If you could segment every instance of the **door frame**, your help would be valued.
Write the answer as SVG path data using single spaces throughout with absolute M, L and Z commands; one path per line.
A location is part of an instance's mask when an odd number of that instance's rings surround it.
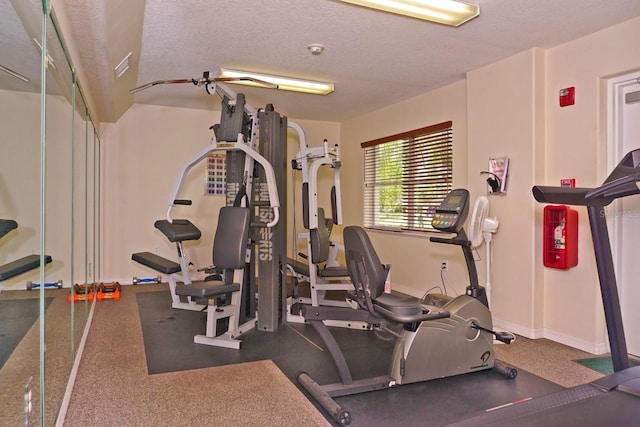
M 607 134 L 607 175 L 612 171 L 626 153 L 624 148 L 623 131 L 625 98 L 624 90 L 631 85 L 639 85 L 640 91 L 640 70 L 633 72 L 615 78 L 609 79 L 607 83 L 608 93 L 607 98 L 608 114 L 607 121 L 608 125 Z M 622 250 L 622 221 L 616 221 L 616 215 L 609 215 L 607 218 L 607 225 L 609 229 L 611 248 L 618 286 L 618 291 L 620 295 L 620 299 L 624 298 L 625 290 L 623 287 L 620 273 L 623 267 L 621 254 Z M 618 199 L 612 203 L 611 208 L 615 212 L 621 211 L 622 207 L 622 201 Z M 625 324 L 625 333 L 629 327 Z

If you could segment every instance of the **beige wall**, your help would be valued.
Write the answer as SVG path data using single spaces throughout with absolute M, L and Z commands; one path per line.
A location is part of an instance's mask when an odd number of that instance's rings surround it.
M 39 153 L 40 141 L 40 93 L 35 93 L 8 91 L 1 90 L 0 95 L 0 125 L 3 153 L 0 159 L 0 218 L 16 220 L 18 227 L 0 239 L 0 266 L 27 255 L 39 254 L 40 220 L 40 157 Z M 37 269 L 2 282 L 2 290 L 24 289 L 26 280 L 38 282 L 39 272 Z
M 621 24 L 547 51 L 546 88 L 546 130 L 545 183 L 551 185 L 557 184 L 561 178 L 575 177 L 578 186 L 588 187 L 597 185 L 603 181 L 607 174 L 607 102 L 606 79 L 640 69 L 640 18 Z M 580 223 L 579 236 L 579 266 L 566 272 L 545 269 L 545 328 L 549 331 L 548 335 L 557 339 L 567 336 L 595 345 L 598 351 L 606 351 L 606 336 L 600 296 L 586 209 L 579 208 Z M 574 85 L 576 89 L 576 103 L 573 107 L 560 108 L 558 104 L 558 90 Z
M 85 125 L 77 115 L 75 119 L 75 135 L 72 134 L 72 108 L 63 96 L 47 95 L 47 111 L 45 185 L 45 251 L 54 261 L 45 268 L 45 281 L 50 282 L 62 280 L 65 286 L 71 286 L 72 281 L 84 281 L 84 256 L 77 256 L 84 247 L 85 213 L 84 202 L 79 200 L 85 195 L 85 176 L 83 164 L 85 160 Z M 40 253 L 40 181 L 41 177 L 40 138 L 40 93 L 0 91 L 0 128 L 2 132 L 2 146 L 5 152 L 0 161 L 0 218 L 17 220 L 18 228 L 0 239 L 0 266 L 28 255 Z M 25 289 L 26 281 L 39 282 L 39 270 L 35 269 L 2 282 L 2 290 Z M 72 235 L 72 220 L 76 225 L 76 263 L 71 262 L 71 247 L 69 243 Z M 74 180 L 75 217 L 71 215 L 72 203 L 72 179 Z M 76 156 L 75 174 L 72 169 L 72 149 Z M 72 137 L 76 139 L 72 148 Z M 72 276 L 72 264 L 75 270 Z
M 341 128 L 343 163 L 343 192 L 345 203 L 344 215 L 346 224 L 362 225 L 363 195 L 363 171 L 361 142 L 370 140 L 442 122 L 452 120 L 454 140 L 454 186 L 467 186 L 467 131 L 466 82 L 460 81 L 440 89 L 356 118 L 342 123 Z M 427 236 L 372 231 L 370 235 L 382 262 L 392 264 L 391 277 L 392 287 L 399 291 L 418 296 L 422 296 L 429 288 L 441 284 L 439 265 L 442 260 L 449 260 L 448 287 L 450 292 L 462 293 L 468 283 L 462 252 L 457 248 L 446 245 L 430 243 Z
M 486 170 L 489 157 L 510 156 L 510 171 L 506 195 L 490 196 L 490 215 L 497 217 L 500 223 L 498 231 L 493 238 L 493 249 L 491 307 L 497 324 L 502 324 L 515 332 L 529 336 L 538 335 L 534 332 L 543 326 L 542 314 L 544 306 L 541 284 L 537 279 L 541 271 L 534 238 L 536 205 L 531 194 L 531 186 L 542 179 L 540 171 L 536 166 L 542 160 L 540 152 L 544 147 L 544 111 L 539 89 L 544 86 L 544 71 L 543 52 L 533 49 L 469 73 L 467 77 L 469 181 L 468 186 L 474 196 L 487 194 L 485 179 L 479 175 L 479 171 Z M 480 277 L 485 278 L 485 251 L 483 246 L 480 252 L 483 262 L 477 263 Z
M 533 49 L 468 73 L 464 81 L 342 123 L 342 138 L 344 142 L 345 178 L 350 184 L 344 193 L 353 194 L 346 217 L 346 223 L 362 224 L 362 174 L 360 142 L 452 119 L 454 123 L 454 143 L 460 150 L 454 157 L 455 185 L 469 187 L 473 199 L 485 192 L 485 184 L 478 174 L 485 169 L 489 157 L 507 155 L 512 160 L 507 195 L 490 197 L 491 215 L 500 218 L 500 229 L 494 237 L 493 290 L 492 308 L 496 324 L 528 337 L 546 337 L 595 353 L 606 352 L 606 334 L 586 210 L 579 207 L 579 265 L 567 272 L 543 268 L 541 256 L 542 205 L 536 203 L 531 196 L 532 185 L 559 185 L 560 178 L 576 178 L 578 186 L 595 186 L 606 178 L 607 152 L 606 79 L 640 69 L 640 18 L 627 22 L 549 50 Z M 440 280 L 438 266 L 441 259 L 449 258 L 453 287 L 460 291 L 465 279 L 458 271 L 464 269 L 462 258 L 428 242 L 427 237 L 403 236 L 381 232 L 371 232 L 372 238 L 383 261 L 393 264 L 392 287 L 418 296 Z M 569 86 L 576 86 L 576 105 L 566 108 L 558 107 L 558 90 Z M 484 283 L 484 262 L 478 262 L 479 282 Z
M 104 254 L 102 275 L 105 280 L 117 280 L 123 283 L 130 283 L 133 277 L 152 277 L 158 274 L 152 270 L 130 260 L 131 254 L 140 251 L 150 251 L 176 261 L 176 248 L 153 225 L 155 221 L 165 217 L 171 192 L 180 169 L 191 157 L 211 143 L 210 125 L 219 121 L 219 112 L 135 104 L 117 123 L 104 124 L 102 139 L 104 150 L 104 206 L 103 229 Z M 193 200 L 193 206 L 177 206 L 173 212 L 173 218 L 188 218 L 201 229 L 203 235 L 200 240 L 186 245 L 189 257 L 194 264 L 194 278 L 198 278 L 195 268 L 211 265 L 211 250 L 219 208 L 224 205 L 224 197 L 204 195 L 205 161 L 192 168 L 180 197 Z M 292 120 L 303 128 L 308 146 L 320 146 L 325 137 L 332 144 L 339 144 L 339 123 Z M 300 173 L 286 170 L 290 191 L 288 191 L 288 236 L 294 236 L 293 225 L 294 221 L 302 232 L 300 187 L 302 178 Z M 298 134 L 290 130 L 286 158 L 293 159 L 299 149 Z M 323 192 L 328 197 L 320 202 L 321 207 L 329 208 L 328 191 Z M 321 177 L 325 187 L 332 176 L 324 172 Z M 301 244 L 299 250 L 306 249 Z M 290 248 L 288 254 L 294 253 Z

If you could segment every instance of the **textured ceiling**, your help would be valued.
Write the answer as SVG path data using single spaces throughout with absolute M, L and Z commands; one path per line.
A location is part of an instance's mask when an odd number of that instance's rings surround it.
M 0 64 L 28 78 L 31 82 L 27 83 L 1 71 L 0 72 L 0 89 L 4 90 L 38 92 L 40 91 L 41 58 L 9 0 L 0 0 Z
M 209 109 L 219 104 L 219 99 L 190 84 L 156 86 L 131 96 L 128 89 L 156 80 L 198 78 L 206 69 L 216 73 L 219 66 L 333 82 L 337 88 L 327 96 L 298 94 L 259 88 L 233 86 L 234 90 L 244 92 L 251 106 L 260 107 L 271 102 L 279 112 L 292 118 L 340 121 L 404 100 L 464 78 L 465 73 L 532 47 L 549 48 L 640 15 L 640 0 L 477 0 L 481 10 L 480 16 L 457 29 L 358 7 L 334 0 L 188 0 L 59 0 L 53 7 L 66 15 L 70 30 L 66 35 L 78 48 L 88 81 L 83 84 L 95 100 L 97 118 L 101 121 L 116 121 L 133 102 Z M 132 66 L 122 79 L 115 81 L 113 69 L 128 52 L 133 52 Z M 312 56 L 306 47 L 313 43 L 322 43 L 326 48 L 322 55 Z

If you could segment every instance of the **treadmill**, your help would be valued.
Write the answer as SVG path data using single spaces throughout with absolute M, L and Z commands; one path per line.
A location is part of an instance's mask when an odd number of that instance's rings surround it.
M 596 426 L 640 426 L 640 366 L 630 367 L 625 337 L 605 212 L 605 207 L 616 199 L 640 193 L 640 148 L 626 154 L 601 186 L 596 188 L 581 188 L 534 186 L 532 190 L 535 200 L 544 203 L 585 206 L 588 212 L 611 352 L 614 373 L 590 383 L 516 404 L 508 404 L 499 409 L 492 409 L 449 425 L 452 426 Z

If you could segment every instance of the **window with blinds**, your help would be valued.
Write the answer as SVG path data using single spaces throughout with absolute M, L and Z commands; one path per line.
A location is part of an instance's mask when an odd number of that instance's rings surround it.
M 397 231 L 434 231 L 431 222 L 436 208 L 452 188 L 452 160 L 453 156 L 452 129 L 452 121 L 431 126 L 362 143 L 364 152 L 364 226 L 369 228 L 386 229 Z

